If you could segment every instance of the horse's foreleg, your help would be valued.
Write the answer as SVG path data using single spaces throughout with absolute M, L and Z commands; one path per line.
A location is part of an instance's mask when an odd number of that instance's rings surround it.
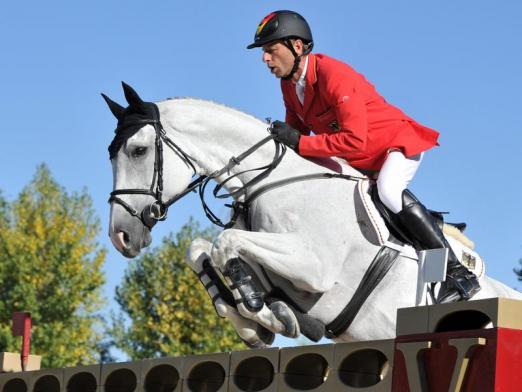
M 186 258 L 186 262 L 195 273 L 205 288 L 210 298 L 219 317 L 225 318 L 229 319 L 241 339 L 251 348 L 260 348 L 270 346 L 274 339 L 274 334 L 250 319 L 244 318 L 238 311 L 231 293 L 224 285 L 211 263 L 210 256 L 211 243 L 201 238 L 196 238 L 191 244 Z
M 320 262 L 297 235 L 285 233 L 284 234 L 251 232 L 240 230 L 230 229 L 221 233 L 215 243 L 211 253 L 213 261 L 226 277 L 235 299 L 238 304 L 238 309 L 241 314 L 256 321 L 271 331 L 295 337 L 299 333 L 299 329 L 295 314 L 284 302 L 277 302 L 268 306 L 259 300 L 261 294 L 267 291 L 269 285 L 259 267 L 260 265 L 269 269 L 292 282 L 298 287 L 311 292 L 320 292 L 329 285 L 322 273 L 325 269 L 325 263 Z
M 322 293 L 331 289 L 334 285 L 342 268 L 342 263 L 327 257 L 321 259 L 315 253 L 316 244 L 311 244 L 302 239 L 297 233 L 276 233 L 254 232 L 232 229 L 221 232 L 212 249 L 212 261 L 223 271 L 227 262 L 235 257 L 246 261 L 252 267 L 261 266 L 270 270 L 293 283 L 298 288 L 313 293 Z M 264 274 L 257 274 L 262 278 Z M 267 286 L 266 280 L 262 282 Z

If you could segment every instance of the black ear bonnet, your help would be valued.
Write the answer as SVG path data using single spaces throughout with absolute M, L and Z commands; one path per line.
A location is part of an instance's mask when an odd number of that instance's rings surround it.
M 122 145 L 140 129 L 147 124 L 153 125 L 160 123 L 160 117 L 157 105 L 151 102 L 142 101 L 134 90 L 122 81 L 123 87 L 127 101 L 130 104 L 125 109 L 102 93 L 102 95 L 114 115 L 118 120 L 114 138 L 108 147 L 109 155 L 111 160 L 116 156 Z

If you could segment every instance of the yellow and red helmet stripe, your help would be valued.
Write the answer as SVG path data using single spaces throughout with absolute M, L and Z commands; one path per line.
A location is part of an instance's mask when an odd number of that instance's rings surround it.
M 258 26 L 257 30 L 256 31 L 256 35 L 259 35 L 260 33 L 266 25 L 277 13 L 278 12 L 272 12 L 263 19 Z

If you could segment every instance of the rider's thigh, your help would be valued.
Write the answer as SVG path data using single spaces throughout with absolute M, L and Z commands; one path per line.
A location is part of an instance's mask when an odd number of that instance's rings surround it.
M 400 212 L 402 208 L 402 193 L 408 186 L 415 174 L 423 158 L 423 153 L 408 158 L 400 151 L 394 150 L 389 153 L 379 173 L 377 180 L 377 187 L 380 198 L 384 205 L 394 213 Z

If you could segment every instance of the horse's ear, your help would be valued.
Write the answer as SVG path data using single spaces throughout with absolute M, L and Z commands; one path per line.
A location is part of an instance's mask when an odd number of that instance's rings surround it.
M 101 94 L 104 99 L 109 107 L 109 108 L 113 114 L 116 118 L 117 119 L 119 119 L 122 114 L 123 114 L 124 108 L 120 105 L 114 101 L 109 98 L 109 97 L 102 93 L 103 94 Z
M 124 92 L 125 97 L 130 107 L 134 108 L 135 109 L 139 109 L 143 107 L 143 102 L 141 98 L 139 96 L 134 89 L 124 82 L 122 80 L 122 84 Z

